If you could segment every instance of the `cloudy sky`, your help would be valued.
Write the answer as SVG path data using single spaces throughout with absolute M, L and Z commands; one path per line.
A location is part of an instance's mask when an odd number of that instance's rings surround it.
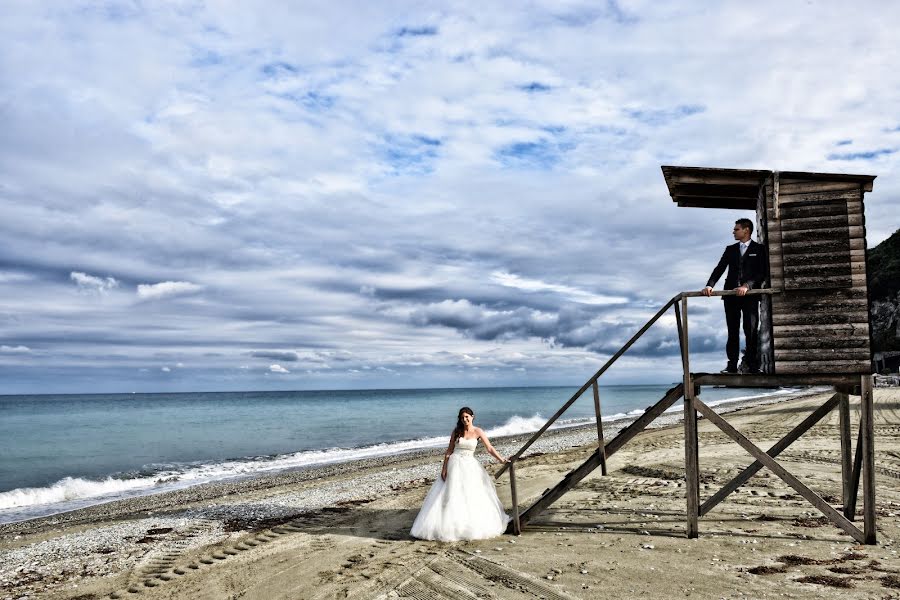
M 896 209 L 900 139 L 900 5 L 888 2 L 680 2 L 651 1 L 412 2 L 108 2 L 15 0 L 3 3 L 0 35 L 0 393 L 163 391 L 580 384 L 670 297 L 704 283 L 742 212 L 676 208 L 658 167 L 663 164 L 878 174 L 866 203 L 870 248 L 900 227 Z M 680 377 L 673 319 L 664 320 L 610 372 L 606 383 L 671 382 Z M 691 303 L 692 360 L 698 370 L 723 368 L 725 334 L 720 300 L 698 300 Z

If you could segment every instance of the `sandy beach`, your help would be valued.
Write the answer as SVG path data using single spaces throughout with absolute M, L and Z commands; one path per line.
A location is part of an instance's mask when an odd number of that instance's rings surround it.
M 897 552 L 900 506 L 900 389 L 878 388 L 875 397 L 878 545 L 860 546 L 770 472 L 763 470 L 700 521 L 700 539 L 685 539 L 682 430 L 676 414 L 666 415 L 656 428 L 643 433 L 610 459 L 608 476 L 595 472 L 530 524 L 520 536 L 448 544 L 415 540 L 407 532 L 439 467 L 440 449 L 207 485 L 101 505 L 56 516 L 0 526 L 0 598 L 456 598 L 900 598 L 900 561 Z M 518 493 L 522 508 L 584 460 L 596 447 L 596 430 L 586 427 L 549 432 L 517 467 Z M 835 506 L 840 503 L 841 487 L 837 416 L 835 410 L 780 456 L 777 460 Z M 762 447 L 773 444 L 828 397 L 827 393 L 810 393 L 729 407 L 728 421 Z M 753 460 L 707 421 L 700 420 L 701 498 L 706 498 Z M 493 441 L 508 456 L 527 438 L 521 435 Z M 510 507 L 509 478 L 497 481 L 501 500 Z M 859 397 L 851 397 L 855 425 Z

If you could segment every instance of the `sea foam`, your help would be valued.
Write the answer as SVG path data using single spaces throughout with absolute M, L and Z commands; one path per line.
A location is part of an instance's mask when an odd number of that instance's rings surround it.
M 77 477 L 66 477 L 46 487 L 20 488 L 0 493 L 0 522 L 8 522 L 82 507 L 113 500 L 182 488 L 203 483 L 301 468 L 405 453 L 426 448 L 443 446 L 449 441 L 444 437 L 430 437 L 397 442 L 378 444 L 355 448 L 335 448 L 264 457 L 255 457 L 211 463 L 184 465 L 170 465 L 147 476 L 139 477 L 108 477 L 99 481 Z M 508 436 L 536 431 L 547 421 L 539 413 L 529 417 L 514 415 L 501 425 L 487 430 L 488 437 Z M 582 419 L 559 423 L 557 427 L 582 425 Z
M 66 477 L 46 487 L 19 488 L 0 493 L 0 523 L 38 517 L 119 499 L 178 489 L 198 484 L 308 467 L 405 453 L 417 450 L 446 445 L 447 437 L 428 437 L 417 439 L 371 445 L 355 448 L 335 448 L 299 452 L 272 456 L 252 457 L 218 462 L 185 464 L 143 469 L 140 476 L 121 475 L 95 480 L 78 477 Z M 500 425 L 488 428 L 485 433 L 491 438 L 531 433 L 541 428 L 547 421 L 539 412 L 529 416 L 513 415 Z M 798 390 L 782 389 L 772 392 L 708 402 L 709 406 L 793 393 Z M 574 427 L 592 423 L 594 418 L 559 419 L 550 429 Z M 602 416 L 606 422 L 632 418 L 643 413 L 643 408 Z M 682 407 L 675 406 L 666 412 L 682 411 Z

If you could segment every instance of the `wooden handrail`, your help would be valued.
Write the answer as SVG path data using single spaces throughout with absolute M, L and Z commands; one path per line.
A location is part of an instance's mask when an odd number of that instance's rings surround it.
M 689 292 L 681 292 L 672 298 L 618 351 L 566 402 L 562 406 L 526 443 L 509 459 L 517 460 L 582 394 L 598 380 L 600 376 L 646 332 L 667 310 L 685 298 L 706 296 L 702 291 L 693 291 Z M 768 288 L 748 290 L 745 295 L 771 295 L 781 292 Z M 733 290 L 711 291 L 710 296 L 736 296 L 737 292 Z M 507 464 L 504 464 L 494 477 L 500 478 L 507 469 Z
M 781 293 L 781 290 L 777 290 L 770 288 L 761 288 L 747 291 L 745 295 L 772 295 Z M 739 294 L 734 290 L 721 290 L 717 291 L 713 290 L 709 296 L 735 296 Z M 691 291 L 689 292 L 681 292 L 677 298 L 703 297 L 706 295 L 701 291 Z
M 550 418 L 511 458 L 518 459 L 529 448 L 531 444 L 547 430 L 575 401 L 626 351 L 676 302 L 681 298 L 680 294 L 671 299 L 615 354 Z M 507 466 L 505 463 L 494 477 L 499 478 L 506 470 Z

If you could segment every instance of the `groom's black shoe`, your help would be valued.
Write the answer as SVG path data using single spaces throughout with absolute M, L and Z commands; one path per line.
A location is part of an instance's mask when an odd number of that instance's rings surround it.
M 737 374 L 738 372 L 737 366 L 729 363 L 726 368 L 720 371 L 720 373 L 725 374 Z

